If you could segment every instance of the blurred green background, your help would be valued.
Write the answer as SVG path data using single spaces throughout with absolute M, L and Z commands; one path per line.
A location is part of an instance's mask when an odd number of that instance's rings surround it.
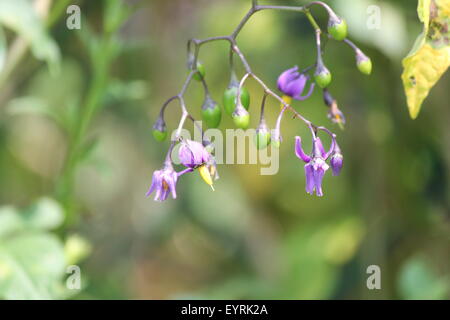
M 387 0 L 325 1 L 348 21 L 350 37 L 373 60 L 374 72 L 369 78 L 358 73 L 352 49 L 334 41 L 327 42 L 324 60 L 335 77 L 330 89 L 348 120 L 344 132 L 329 122 L 319 89 L 309 101 L 295 105 L 306 117 L 337 132 L 346 163 L 341 177 L 325 176 L 323 199 L 305 194 L 303 164 L 294 156 L 294 136 L 308 134 L 301 122 L 285 117 L 283 128 L 284 141 L 280 151 L 280 172 L 274 176 L 260 176 L 258 165 L 219 165 L 220 178 L 213 193 L 197 174 L 186 175 L 178 182 L 178 199 L 159 203 L 145 197 L 154 170 L 160 169 L 169 143 L 155 143 L 150 130 L 164 101 L 179 91 L 186 76 L 186 39 L 230 34 L 248 9 L 250 0 L 223 0 L 75 1 L 81 9 L 81 30 L 68 30 L 66 9 L 70 0 L 1 1 L 0 6 L 0 247 L 0 298 L 39 299 L 162 299 L 185 298 L 230 299 L 448 299 L 450 294 L 450 189 L 449 76 L 448 72 L 431 92 L 417 121 L 409 118 L 401 81 L 401 60 L 408 52 L 422 28 L 417 16 L 415 0 Z M 305 16 L 297 13 L 264 11 L 255 15 L 237 39 L 255 73 L 276 90 L 276 78 L 284 70 L 298 64 L 301 69 L 315 63 L 314 33 Z M 220 101 L 229 80 L 227 43 L 205 44 L 200 54 L 214 99 Z M 203 95 L 201 85 L 193 83 L 187 95 L 187 108 L 199 119 Z M 250 80 L 252 127 L 257 125 L 262 90 Z M 366 268 L 372 264 L 381 267 L 381 290 L 368 290 Z M 67 265 L 79 265 L 81 272 L 81 290 L 67 288 Z M 368 30 L 366 21 L 372 12 L 371 5 L 379 6 L 381 15 L 380 29 Z M 178 107 L 172 105 L 166 114 L 169 130 L 174 130 L 180 115 Z M 268 107 L 268 126 L 273 127 L 280 106 L 272 99 Z M 321 26 L 326 26 L 326 15 L 319 7 L 312 10 Z M 262 4 L 299 5 L 305 1 L 273 0 Z M 220 129 L 232 127 L 232 121 L 225 116 Z

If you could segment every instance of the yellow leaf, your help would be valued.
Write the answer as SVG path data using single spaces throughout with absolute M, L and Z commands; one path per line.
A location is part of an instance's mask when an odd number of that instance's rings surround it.
M 411 52 L 403 61 L 404 71 L 402 75 L 403 82 L 407 99 L 410 115 L 414 120 L 418 115 L 422 104 L 428 95 L 430 90 L 438 81 L 450 65 L 449 27 L 450 19 L 450 0 L 419 0 L 418 11 L 419 18 L 424 24 L 424 30 L 417 40 Z

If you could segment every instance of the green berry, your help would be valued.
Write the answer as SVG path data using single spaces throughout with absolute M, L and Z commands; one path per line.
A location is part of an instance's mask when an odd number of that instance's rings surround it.
M 206 71 L 204 65 L 199 62 L 197 62 L 197 71 L 193 76 L 194 79 L 198 81 L 203 81 L 201 80 L 205 77 Z
M 257 134 L 255 136 L 255 142 L 257 149 L 261 150 L 264 149 L 270 144 L 271 140 L 271 135 L 269 131 L 265 130 L 258 130 Z
M 278 149 L 279 149 L 281 145 L 281 141 L 279 139 L 277 140 L 271 140 L 271 142 L 272 146 Z
M 221 109 L 218 104 L 216 104 L 211 108 L 212 107 L 203 108 L 202 111 L 202 118 L 203 120 L 209 128 L 217 128 L 219 125 L 221 121 L 222 113 Z
M 319 87 L 324 88 L 328 87 L 332 80 L 332 75 L 329 71 L 328 69 L 324 68 L 319 72 L 316 72 L 314 76 L 315 80 L 315 81 Z
M 328 32 L 335 40 L 340 41 L 344 40 L 347 36 L 348 31 L 348 27 L 346 22 L 343 18 L 335 17 L 334 18 L 330 18 L 328 25 Z
M 153 129 L 152 133 L 155 140 L 159 142 L 163 142 L 166 139 L 167 135 L 167 131 L 162 131 L 155 129 Z
M 360 72 L 367 75 L 370 75 L 372 71 L 372 63 L 370 58 L 366 57 L 366 59 L 363 59 L 357 62 L 357 66 Z
M 250 117 L 249 113 L 245 111 L 245 113 L 242 112 L 239 114 L 234 113 L 232 117 L 233 117 L 233 121 L 236 127 L 241 129 L 245 130 L 249 127 L 250 121 Z
M 223 98 L 223 102 L 224 108 L 226 113 L 231 116 L 235 110 L 236 108 L 236 104 L 238 87 L 234 86 L 232 86 L 225 91 Z M 241 91 L 241 103 L 246 110 L 248 110 L 250 105 L 250 95 L 247 89 L 244 87 Z

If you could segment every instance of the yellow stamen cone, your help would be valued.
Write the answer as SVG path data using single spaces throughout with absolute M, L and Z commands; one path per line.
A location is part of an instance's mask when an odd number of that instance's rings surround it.
M 283 94 L 282 99 L 286 104 L 290 105 L 292 102 L 292 98 L 290 96 L 284 95 Z M 284 107 L 284 106 L 281 102 L 280 107 L 281 111 Z
M 206 165 L 203 165 L 198 168 L 200 175 L 205 182 L 206 183 L 210 186 L 211 186 L 212 190 L 215 191 L 213 185 L 213 181 L 210 173 Z

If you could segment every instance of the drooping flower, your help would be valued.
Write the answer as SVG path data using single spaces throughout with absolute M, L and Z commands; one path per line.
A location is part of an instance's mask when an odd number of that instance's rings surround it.
M 181 162 L 185 167 L 195 169 L 200 166 L 206 164 L 210 159 L 210 155 L 203 145 L 198 142 L 190 140 L 184 140 L 181 144 L 179 151 L 179 158 Z
M 279 76 L 277 84 L 280 91 L 286 96 L 292 99 L 298 100 L 302 101 L 310 97 L 314 89 L 314 85 L 313 81 L 310 85 L 309 92 L 304 96 L 302 96 L 306 86 L 309 76 L 303 73 L 298 73 L 298 65 L 292 68 L 285 71 Z M 285 99 L 285 101 L 289 101 L 289 99 Z
M 213 177 L 216 177 L 216 167 L 214 159 L 212 156 L 202 144 L 198 142 L 190 140 L 183 141 L 179 150 L 179 158 L 182 164 L 189 169 L 198 169 L 199 172 L 204 181 L 214 190 L 213 185 Z
M 156 170 L 153 174 L 152 183 L 146 195 L 146 196 L 150 196 L 155 190 L 155 195 L 154 200 L 159 202 L 165 201 L 168 197 L 171 192 L 173 199 L 176 199 L 176 185 L 179 174 L 174 170 L 172 164 L 167 160 L 164 166 L 161 170 Z
M 323 147 L 321 140 L 317 137 L 313 139 L 313 151 L 311 156 L 305 153 L 302 148 L 301 142 L 301 138 L 297 135 L 295 145 L 295 152 L 297 156 L 306 163 L 305 167 L 306 187 L 306 192 L 312 195 L 315 192 L 317 196 L 323 196 L 322 186 L 322 182 L 325 172 L 329 169 L 329 165 L 326 162 L 334 148 L 334 138 L 330 151 L 326 152 Z

